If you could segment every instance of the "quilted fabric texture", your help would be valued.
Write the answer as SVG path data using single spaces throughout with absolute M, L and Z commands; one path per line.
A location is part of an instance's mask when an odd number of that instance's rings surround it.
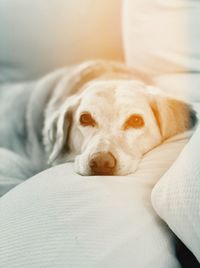
M 185 147 L 173 165 L 156 185 L 152 192 L 152 200 L 153 206 L 162 219 L 166 222 L 173 231 L 193 253 L 200 263 L 200 125 L 189 142 Z
M 151 206 L 150 194 L 153 186 L 161 176 L 169 167 L 180 152 L 188 139 L 185 135 L 180 135 L 150 152 L 145 156 L 137 172 L 131 176 L 83 177 L 74 173 L 72 164 L 65 164 L 46 170 L 16 187 L 0 199 L 0 212 L 1 216 L 0 225 L 0 263 L 2 268 L 9 268 L 26 267 L 33 268 L 44 267 L 95 268 L 109 267 L 122 268 L 134 267 L 141 268 L 151 267 L 158 268 L 179 268 L 180 266 L 176 258 L 172 234 L 164 223 L 160 221 Z

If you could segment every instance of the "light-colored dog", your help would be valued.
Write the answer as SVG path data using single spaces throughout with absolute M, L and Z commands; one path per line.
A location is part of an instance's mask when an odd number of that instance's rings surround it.
M 130 70 L 123 66 L 115 63 L 97 62 L 87 62 L 74 68 L 71 74 L 64 78 L 66 84 L 54 91 L 45 113 L 44 129 L 43 134 L 45 148 L 51 164 L 55 164 L 75 160 L 75 168 L 78 173 L 84 175 L 122 175 L 131 173 L 135 171 L 139 162 L 144 154 L 165 140 L 179 133 L 187 130 L 193 127 L 195 122 L 195 113 L 188 104 L 182 102 L 163 95 L 156 90 L 135 79 Z M 71 92 L 69 92 L 69 85 L 70 84 Z
M 25 131 L 21 142 L 24 147 L 24 153 L 30 157 L 35 166 L 39 165 L 44 168 L 46 161 L 50 166 L 74 160 L 76 172 L 82 175 L 122 175 L 129 174 L 135 171 L 143 155 L 150 150 L 172 136 L 192 128 L 196 122 L 196 116 L 191 106 L 181 101 L 170 98 L 152 87 L 146 85 L 135 77 L 134 72 L 119 63 L 103 61 L 89 61 L 67 69 L 59 70 L 47 76 L 37 83 L 31 84 L 29 92 L 25 87 L 27 98 L 24 98 L 24 112 L 26 116 L 21 132 Z M 16 146 L 8 145 L 9 149 L 17 151 Z M 11 128 L 16 132 L 16 122 Z M 7 132 L 7 139 L 12 136 Z

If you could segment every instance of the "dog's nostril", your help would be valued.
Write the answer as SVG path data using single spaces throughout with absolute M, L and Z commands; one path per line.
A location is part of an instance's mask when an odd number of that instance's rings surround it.
M 89 164 L 90 167 L 92 168 L 96 168 L 97 167 L 97 163 L 96 163 L 95 159 L 92 159 Z
M 90 160 L 89 165 L 93 174 L 100 175 L 109 175 L 113 174 L 116 166 L 116 160 L 112 153 L 108 152 L 99 152 L 92 155 Z

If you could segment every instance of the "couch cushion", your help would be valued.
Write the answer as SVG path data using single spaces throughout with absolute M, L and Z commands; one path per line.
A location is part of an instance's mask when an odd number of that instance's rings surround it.
M 200 125 L 191 139 L 173 165 L 156 185 L 152 193 L 152 200 L 154 208 L 160 216 L 169 226 L 173 231 L 193 253 L 200 263 L 200 186 L 200 150 L 199 152 L 200 144 Z M 198 105 L 199 111 L 200 113 L 200 105 Z
M 199 1 L 191 0 L 173 0 L 169 1 L 161 0 L 134 0 L 136 1 L 126 0 L 124 6 L 124 11 L 123 22 L 125 53 L 126 59 L 129 64 L 143 72 L 155 76 L 170 73 L 175 73 L 185 71 L 200 71 L 200 28 L 196 27 L 200 21 L 200 5 Z
M 156 85 L 162 88 L 169 93 L 176 94 L 187 99 L 194 101 L 200 101 L 200 93 L 199 89 L 200 85 L 200 27 L 196 27 L 200 22 L 200 1 L 192 0 L 172 0 L 168 1 L 162 0 L 124 0 L 123 25 L 123 29 L 125 56 L 127 64 L 146 75 L 151 77 Z
M 175 255 L 175 250 L 173 242 L 173 236 L 166 225 L 158 218 L 151 206 L 150 197 L 152 187 L 162 175 L 166 171 L 182 149 L 187 140 L 187 136 L 183 134 L 176 137 L 148 153 L 144 158 L 135 174 L 128 176 L 103 176 L 83 177 L 74 173 L 72 164 L 64 164 L 47 170 L 26 181 L 3 196 L 0 200 L 0 212 L 1 216 L 0 227 L 0 254 L 1 266 L 10 268 L 17 267 L 74 267 L 78 268 L 111 267 L 119 268 L 130 267 L 144 268 L 148 267 L 161 268 L 176 268 L 180 267 Z

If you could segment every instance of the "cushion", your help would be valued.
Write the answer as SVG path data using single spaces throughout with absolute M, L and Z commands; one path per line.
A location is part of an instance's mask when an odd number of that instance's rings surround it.
M 200 71 L 200 48 L 199 44 L 200 40 L 200 28 L 195 26 L 199 24 L 200 6 L 199 1 L 193 0 L 167 0 L 154 0 L 150 1 L 146 0 L 126 0 L 124 6 L 123 26 L 124 36 L 125 54 L 127 62 L 132 66 L 142 71 L 154 76 L 185 71 Z
M 130 267 L 178 268 L 180 266 L 175 255 L 174 238 L 167 226 L 159 219 L 152 208 L 150 198 L 152 188 L 161 176 L 169 167 L 180 152 L 188 140 L 189 132 L 177 136 L 146 154 L 140 165 L 139 169 L 133 174 L 129 176 L 99 176 L 83 177 L 74 173 L 73 164 L 65 164 L 51 168 L 33 177 L 11 190 L 0 199 L 0 212 L 1 216 L 0 225 L 0 254 L 1 266 L 10 268 L 19 267 L 74 267 L 78 268 L 111 267 L 119 268 Z
M 200 150 L 199 152 L 200 144 L 200 126 L 199 126 L 190 140 L 181 153 L 173 165 L 156 185 L 152 192 L 152 202 L 155 209 L 160 216 L 169 226 L 173 231 L 193 253 L 200 263 L 200 190 Z
M 176 97 L 180 99 L 182 99 L 187 102 L 200 102 L 200 93 L 199 89 L 200 85 L 200 73 L 196 72 L 198 73 L 189 73 L 185 74 L 178 73 L 162 75 L 158 76 L 153 79 L 153 82 L 156 87 L 158 87 L 166 93 L 172 95 L 170 96 Z
M 42 0 L 18 0 L 17 2 L 14 0 L 0 0 L 0 82 L 11 82 L 37 78 L 57 67 L 76 63 L 80 61 L 96 58 L 117 59 L 119 60 L 123 58 L 121 35 L 121 23 L 120 19 L 121 7 L 121 0 L 104 0 L 100 1 L 86 0 L 69 1 L 63 0 L 56 1 Z
M 200 90 L 199 92 L 200 82 L 199 76 L 200 70 L 200 27 L 196 27 L 200 22 L 200 1 L 192 0 L 139 0 L 124 0 L 123 25 L 123 36 L 125 57 L 127 64 L 151 78 L 154 84 L 173 94 L 175 91 L 179 95 L 184 96 L 187 100 L 200 101 Z

